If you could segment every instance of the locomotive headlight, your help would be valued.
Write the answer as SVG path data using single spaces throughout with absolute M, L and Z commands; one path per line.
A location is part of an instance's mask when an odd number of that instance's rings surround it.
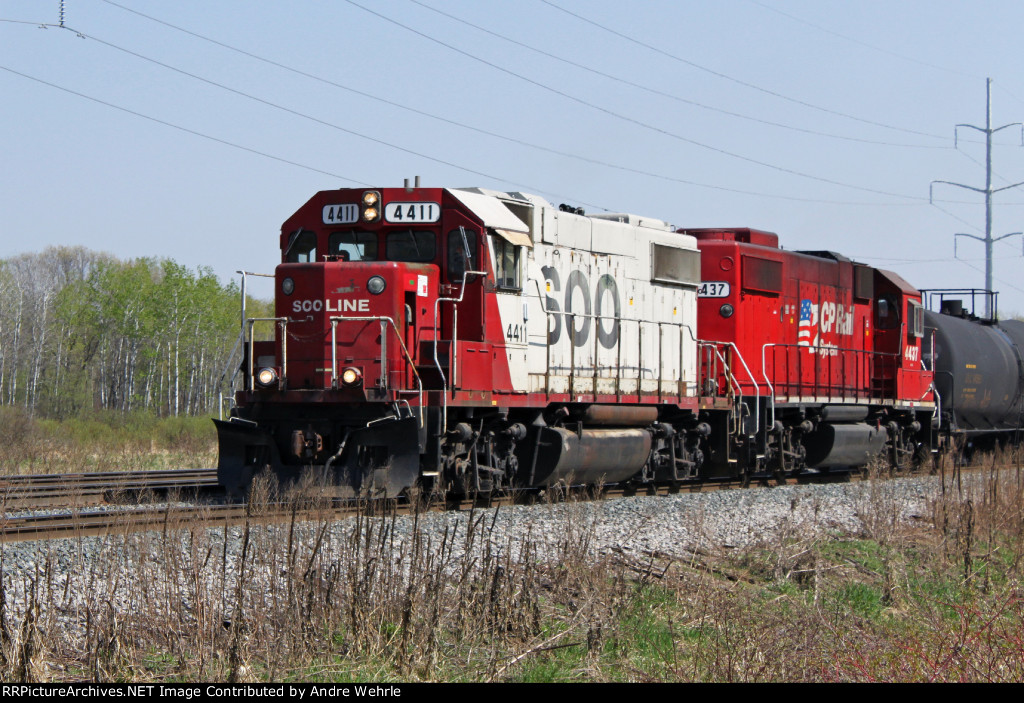
M 732 316 L 734 312 L 734 308 L 731 304 L 725 303 L 720 308 L 720 313 L 724 318 L 728 318 Z
M 270 367 L 265 367 L 258 372 L 257 377 L 257 381 L 259 385 L 266 387 L 272 386 L 277 382 L 278 376 L 276 370 Z
M 380 193 L 376 191 L 364 191 L 361 201 L 362 211 L 362 219 L 366 222 L 372 222 L 377 220 L 380 216 L 379 205 L 380 207 Z
M 383 292 L 386 286 L 385 279 L 380 276 L 372 276 L 367 282 L 367 290 L 372 294 L 377 295 Z
M 350 387 L 358 385 L 362 379 L 361 371 L 354 367 L 345 368 L 342 373 L 341 378 L 343 385 Z
M 281 286 L 282 292 L 286 295 L 291 295 L 294 291 L 294 281 L 291 277 L 283 279 Z

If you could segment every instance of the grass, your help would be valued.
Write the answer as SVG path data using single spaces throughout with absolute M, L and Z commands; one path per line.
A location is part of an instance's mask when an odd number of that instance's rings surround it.
M 72 418 L 61 420 L 33 419 L 18 408 L 0 407 L 0 469 L 7 474 L 67 473 L 86 471 L 143 470 L 214 467 L 217 460 L 217 440 L 214 425 L 208 417 L 176 417 L 160 418 L 148 413 L 97 413 L 87 418 Z
M 409 521 L 380 516 L 335 524 L 328 517 L 257 529 L 260 507 L 277 492 L 268 484 L 253 505 L 252 524 L 222 532 L 172 523 L 166 531 L 111 537 L 99 557 L 79 558 L 41 542 L 32 568 L 3 567 L 0 621 L 0 679 L 7 681 L 397 681 L 595 682 L 638 681 L 1024 681 L 1024 483 L 1013 469 L 983 473 L 976 482 L 947 477 L 945 486 L 917 521 L 898 520 L 886 485 L 872 486 L 861 508 L 863 527 L 859 534 L 806 535 L 792 528 L 750 548 L 643 557 L 593 547 L 597 525 L 582 510 L 564 509 L 556 541 L 530 534 L 507 537 L 495 530 L 493 513 L 475 512 L 440 533 L 427 528 L 428 515 Z M 297 507 L 316 508 L 325 498 L 307 484 L 286 497 Z

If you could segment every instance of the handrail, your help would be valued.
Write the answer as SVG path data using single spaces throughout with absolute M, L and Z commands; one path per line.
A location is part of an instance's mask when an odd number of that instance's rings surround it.
M 741 353 L 733 342 L 719 342 L 726 345 L 732 349 L 736 357 L 738 357 L 751 382 L 754 386 L 755 394 L 755 398 L 761 398 L 760 388 Z M 755 401 L 755 428 L 760 429 L 760 403 Z
M 274 278 L 275 274 L 264 274 L 239 270 L 235 272 L 241 275 L 240 296 L 240 329 L 234 344 L 226 362 L 224 370 L 218 378 L 217 384 L 221 398 L 218 409 L 219 418 L 223 420 L 224 383 L 231 365 L 231 360 L 237 350 L 245 344 L 246 319 L 246 276 L 254 276 L 268 278 Z M 232 404 L 234 401 L 234 383 L 242 367 L 238 366 L 227 381 L 230 392 L 230 397 Z
M 597 321 L 595 327 L 599 326 L 601 321 L 611 320 L 620 324 L 636 322 L 638 326 L 638 338 L 641 334 L 640 329 L 644 323 L 655 324 L 659 326 L 666 325 L 676 327 L 687 332 L 691 340 L 699 346 L 708 343 L 699 339 L 695 334 L 691 324 L 683 322 L 644 320 L 637 318 L 630 318 L 570 312 L 548 309 L 546 299 L 540 288 L 540 280 L 532 277 L 537 293 L 537 298 L 541 306 L 541 312 L 547 316 L 546 321 L 553 315 L 563 315 L 572 318 L 571 323 L 572 333 L 568 333 L 570 340 L 575 331 L 574 324 L 577 317 Z M 546 355 L 545 368 L 545 390 L 550 395 L 550 336 L 545 332 Z M 621 372 L 621 334 L 615 348 L 620 355 L 616 360 L 616 366 L 620 371 L 616 376 L 616 395 L 620 394 Z M 696 360 L 697 377 L 694 382 L 698 395 L 701 391 L 701 379 L 700 358 Z M 639 395 L 642 372 L 638 364 L 638 385 L 637 390 Z M 680 354 L 680 374 L 682 373 L 684 355 L 681 347 Z M 597 353 L 595 353 L 594 376 L 597 379 Z M 658 392 L 660 397 L 662 379 L 658 377 Z M 730 365 L 719 355 L 725 367 Z M 685 387 L 680 396 L 685 395 Z M 595 329 L 595 341 L 598 335 Z M 593 391 L 596 395 L 596 383 Z M 571 366 L 574 371 L 574 360 Z M 682 335 L 680 336 L 682 348 Z M 661 350 L 659 345 L 659 355 Z
M 270 318 L 247 318 L 249 330 L 248 376 L 250 389 L 255 388 L 255 380 L 253 368 L 254 337 L 253 333 L 254 323 L 262 321 L 270 321 L 277 322 L 282 331 L 281 337 L 282 351 L 282 369 L 278 384 L 280 389 L 287 376 L 287 325 L 290 319 L 286 317 L 274 317 Z
M 439 330 L 439 311 L 441 302 L 450 302 L 454 304 L 455 316 L 453 320 L 453 325 L 450 352 L 452 360 L 451 365 L 452 378 L 454 382 L 457 364 L 456 350 L 457 342 L 457 304 L 463 301 L 466 290 L 468 275 L 476 275 L 487 276 L 486 272 L 465 270 L 463 274 L 458 298 L 450 297 L 439 297 L 435 299 L 434 311 L 433 350 L 434 362 L 440 376 L 442 385 L 442 417 L 447 423 L 447 407 L 448 381 L 442 369 L 438 354 Z
M 337 345 L 336 332 L 338 323 L 343 321 L 350 322 L 367 322 L 378 321 L 381 326 L 381 379 L 383 390 L 394 390 L 394 392 L 411 392 L 404 389 L 390 389 L 388 379 L 386 333 L 386 328 L 389 323 L 394 331 L 404 357 L 416 380 L 417 388 L 416 392 L 418 404 L 421 410 L 419 419 L 421 428 L 424 422 L 423 403 L 423 385 L 412 358 L 393 318 L 386 316 L 333 316 L 328 319 L 331 323 L 331 351 L 332 355 L 331 384 L 333 389 L 337 389 Z
M 657 325 L 659 329 L 659 357 L 663 352 L 663 336 L 660 331 L 663 326 L 679 328 L 681 341 L 684 329 L 693 341 L 700 342 L 689 323 L 668 321 L 647 320 L 636 318 L 626 318 L 609 315 L 600 315 L 548 309 L 545 298 L 540 288 L 540 280 L 532 278 L 537 294 L 537 298 L 541 305 L 541 311 L 548 321 L 552 315 L 561 315 L 567 318 L 567 337 L 570 341 L 570 394 L 575 377 L 575 322 L 577 318 L 595 320 L 595 343 L 594 366 L 592 370 L 593 394 L 597 393 L 596 379 L 601 377 L 597 376 L 598 358 L 598 333 L 600 322 L 608 320 L 613 321 L 621 325 L 637 322 L 638 334 L 638 343 L 642 343 L 642 334 L 641 329 L 644 324 Z M 545 329 L 546 358 L 545 363 L 545 392 L 550 394 L 550 336 Z M 662 382 L 669 379 L 661 379 L 659 374 L 656 380 L 659 399 L 663 394 Z M 616 376 L 616 395 L 620 394 L 621 370 Z M 639 395 L 642 370 L 638 364 L 637 391 Z M 679 363 L 681 375 L 685 356 L 681 347 Z M 699 393 L 700 372 L 698 363 L 697 379 L 694 383 Z M 621 333 L 615 345 L 616 350 L 621 351 Z M 616 368 L 621 369 L 621 364 L 617 363 Z M 685 395 L 685 391 L 677 395 Z
M 872 364 L 886 368 L 890 366 L 893 372 L 899 371 L 902 354 L 889 352 L 878 352 L 873 350 L 841 347 L 810 347 L 799 344 L 768 343 L 762 346 L 762 375 L 770 387 L 772 396 L 776 395 L 775 388 L 768 379 L 767 368 L 767 348 L 781 349 L 789 352 L 802 349 L 809 349 L 813 355 L 824 350 L 836 353 L 829 356 L 842 356 L 841 369 L 846 369 L 846 354 L 852 354 L 859 374 L 862 360 L 869 365 L 867 380 L 875 379 L 877 375 L 869 369 Z M 815 359 L 815 386 L 831 398 L 838 393 L 841 399 L 866 393 L 868 397 L 874 395 L 866 383 L 836 384 L 831 381 L 832 363 L 823 368 Z M 780 388 L 786 388 L 785 394 L 790 395 L 794 386 L 798 389 L 798 393 L 805 393 L 807 384 L 800 378 L 795 381 L 787 380 L 782 382 L 776 381 Z M 878 392 L 881 398 L 898 401 L 895 374 L 892 389 L 888 394 L 883 387 Z M 829 371 L 829 377 L 823 382 L 818 382 L 821 370 Z M 790 364 L 790 358 L 788 354 L 781 357 L 788 370 Z M 779 364 L 779 356 L 773 357 L 773 369 Z M 930 372 L 926 365 L 921 371 Z
M 770 409 L 771 410 L 770 421 L 773 429 L 776 421 L 775 412 L 775 393 L 773 385 L 768 377 L 766 370 L 766 349 L 770 346 L 775 346 L 775 343 L 767 343 L 762 346 L 762 352 L 761 356 L 762 362 L 762 375 L 767 385 Z

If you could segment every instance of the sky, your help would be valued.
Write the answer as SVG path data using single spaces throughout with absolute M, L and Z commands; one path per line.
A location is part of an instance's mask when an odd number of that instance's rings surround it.
M 984 236 L 984 195 L 935 180 L 985 188 L 985 134 L 986 116 L 986 78 L 992 78 L 992 127 L 1024 122 L 1024 84 L 1019 51 L 1024 4 L 1016 0 L 493 0 L 296 0 L 286 3 L 228 1 L 74 0 L 59 0 L 0 0 L 0 259 L 57 245 L 82 246 L 120 256 L 170 258 L 192 268 L 208 265 L 225 281 L 241 270 L 270 274 L 279 260 L 279 225 L 319 190 L 343 187 L 389 187 L 419 175 L 423 186 L 476 187 L 526 192 L 598 212 L 627 212 L 669 221 L 678 227 L 752 227 L 777 232 L 785 249 L 826 249 L 899 274 L 919 288 L 981 288 L 984 284 L 984 246 L 956 233 Z M 1024 236 L 996 242 L 994 275 L 1001 314 L 1024 313 Z M 1018 123 L 993 135 L 993 189 L 1024 182 L 1024 134 Z M 994 194 L 993 237 L 1024 230 L 1023 187 Z M 268 299 L 272 291 L 265 282 L 253 290 Z

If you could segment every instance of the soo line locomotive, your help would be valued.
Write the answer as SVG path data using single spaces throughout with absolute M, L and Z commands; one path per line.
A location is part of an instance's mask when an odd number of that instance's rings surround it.
M 243 378 L 229 420 L 218 420 L 220 482 L 231 494 L 244 495 L 256 474 L 268 470 L 286 482 L 311 469 L 349 495 L 393 498 L 412 488 L 462 495 L 567 484 L 614 483 L 637 487 L 721 479 L 778 478 L 853 470 L 879 459 L 899 468 L 924 463 L 950 439 L 999 441 L 1019 431 L 1022 409 L 1024 323 L 980 319 L 964 311 L 964 300 L 944 291 L 924 295 L 894 273 L 861 264 L 829 251 L 783 251 L 775 234 L 752 229 L 676 229 L 664 221 L 630 214 L 592 214 L 515 191 L 404 187 L 320 191 L 283 224 L 275 280 L 275 317 L 246 320 Z

